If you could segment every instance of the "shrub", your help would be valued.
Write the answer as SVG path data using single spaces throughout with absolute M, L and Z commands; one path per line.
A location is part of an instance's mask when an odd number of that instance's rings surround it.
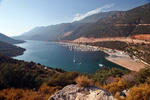
M 77 72 L 67 72 L 60 74 L 56 74 L 52 76 L 48 83 L 49 86 L 62 86 L 63 87 L 70 84 L 75 84 L 75 80 L 74 82 L 75 78 L 80 74 Z
M 45 84 L 43 84 L 39 89 L 38 91 L 26 89 L 17 89 L 13 88 L 9 89 L 4 89 L 0 91 L 0 100 L 48 100 L 49 97 L 59 90 L 60 90 L 60 87 L 50 87 Z
M 94 82 L 86 77 L 87 76 L 78 76 L 75 80 L 75 81 L 78 85 L 82 87 L 86 87 L 94 85 Z
M 102 69 L 97 71 L 93 74 L 89 75 L 90 78 L 96 82 L 98 82 L 103 85 L 104 84 L 106 79 L 109 79 L 107 78 L 111 76 L 114 77 L 119 76 L 120 77 L 125 74 L 130 72 L 127 70 L 123 70 L 116 68 L 110 68 L 112 69 L 108 68 L 104 68 Z
M 11 87 L 18 88 L 32 88 L 39 87 L 42 83 L 37 73 L 34 73 L 25 71 L 25 66 L 19 66 L 21 67 L 14 65 L 16 64 L 1 64 L 0 67 L 1 71 L 0 69 L 0 89 L 9 88 L 13 88 Z
M 114 82 L 110 84 L 106 85 L 104 85 L 104 89 L 108 90 L 110 92 L 114 95 L 118 92 L 120 92 L 124 90 L 125 89 L 125 85 L 122 81 L 121 78 L 118 82 Z
M 135 85 L 136 84 L 135 75 L 134 73 L 129 73 L 131 74 L 126 74 L 121 77 L 121 80 L 125 83 L 126 87 L 126 89 L 128 89 Z
M 145 69 L 141 69 L 135 76 L 136 81 L 138 84 L 143 83 L 147 81 L 147 77 L 150 77 L 150 68 L 143 68 Z
M 130 90 L 126 99 L 127 100 L 150 100 L 150 88 L 149 90 L 150 86 L 149 84 L 140 84 L 139 86 L 135 86 L 132 88 Z

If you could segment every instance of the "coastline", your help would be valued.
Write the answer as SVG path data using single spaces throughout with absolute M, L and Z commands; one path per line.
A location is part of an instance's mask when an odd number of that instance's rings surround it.
M 147 66 L 140 61 L 140 60 L 135 58 L 135 59 L 130 58 L 130 56 L 122 51 L 114 50 L 114 52 L 104 52 L 110 55 L 109 56 L 104 58 L 107 59 L 109 61 L 119 65 L 132 71 L 138 72 L 139 70 L 146 67 Z
M 95 51 L 102 51 L 110 56 L 105 57 L 105 59 L 111 62 L 121 66 L 132 71 L 138 72 L 139 70 L 146 67 L 146 65 L 140 61 L 141 60 L 134 58 L 136 59 L 131 59 L 129 55 L 126 53 L 122 51 L 110 49 L 108 48 L 101 47 L 88 45 L 75 43 L 73 42 L 65 43 L 67 42 L 59 42 L 59 44 L 67 46 L 75 46 L 75 49 L 80 50 L 84 49 L 82 50 L 84 51 L 88 50 Z M 94 49 L 91 49 L 92 48 Z

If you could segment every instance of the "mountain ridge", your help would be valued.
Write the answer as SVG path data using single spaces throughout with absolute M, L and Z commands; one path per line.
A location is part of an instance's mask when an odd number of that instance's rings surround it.
M 19 40 L 16 40 L 5 35 L 1 33 L 0 34 L 0 41 L 12 44 L 22 43 L 26 41 Z
M 81 21 L 77 21 L 70 23 L 63 23 L 54 25 L 44 26 L 46 27 L 40 26 L 42 27 L 37 27 L 28 32 L 25 32 L 23 35 L 15 37 L 15 38 L 20 39 L 24 39 L 22 40 L 28 39 L 35 40 L 50 41 L 56 41 L 61 40 L 64 36 L 65 33 L 73 31 L 79 27 L 81 27 L 85 25 L 86 24 L 93 23 L 99 20 L 100 19 L 110 15 L 112 15 L 118 11 L 111 11 L 109 12 L 103 12 L 89 16 L 84 19 L 80 20 Z
M 138 34 L 150 34 L 150 25 L 146 26 L 143 24 L 150 24 L 150 18 L 150 3 L 147 4 L 127 11 L 125 11 L 119 12 L 111 16 L 106 17 L 99 20 L 95 23 L 89 24 L 82 27 L 80 27 L 73 32 L 72 35 L 69 36 L 64 38 L 64 40 L 72 40 L 76 39 L 80 37 L 92 37 L 97 38 L 114 37 L 118 37 L 118 36 L 122 37 L 126 37 Z
M 127 11 L 117 11 L 103 12 L 89 16 L 79 21 L 78 21 L 71 23 L 65 23 L 43 27 L 39 27 L 35 28 L 32 30 L 23 34 L 23 35 L 16 37 L 19 39 L 23 39 L 23 40 L 27 39 L 32 40 L 51 41 L 70 40 L 74 40 L 81 37 L 85 37 L 87 38 L 92 37 L 96 38 L 115 37 L 125 37 L 132 36 L 138 34 L 150 34 L 150 10 L 150 3 L 143 5 L 132 9 Z

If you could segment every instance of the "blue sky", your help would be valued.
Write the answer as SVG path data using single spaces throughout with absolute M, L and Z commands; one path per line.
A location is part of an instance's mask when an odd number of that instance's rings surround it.
M 122 10 L 127 10 L 144 4 L 150 2 L 150 0 L 0 0 L 0 32 L 9 36 L 13 36 L 18 35 L 27 31 L 37 26 L 45 26 L 49 25 L 62 23 L 76 21 L 74 20 L 79 20 L 89 15 L 99 12 L 103 11 Z

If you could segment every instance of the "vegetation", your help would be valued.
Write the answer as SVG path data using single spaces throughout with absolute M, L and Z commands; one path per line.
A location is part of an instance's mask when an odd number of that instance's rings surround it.
M 101 84 L 107 84 L 107 80 L 110 76 L 115 77 L 120 77 L 124 75 L 125 74 L 129 73 L 129 71 L 127 70 L 123 70 L 115 68 L 110 68 L 112 69 L 108 68 L 104 68 L 100 70 L 98 70 L 93 74 L 88 75 L 90 79 L 91 78 L 93 80 L 95 81 L 93 82 L 99 82 Z
M 150 84 L 140 84 L 140 85 L 132 87 L 129 92 L 129 94 L 126 99 L 127 100 L 150 100 L 149 96 L 150 98 L 150 92 L 149 87 L 150 89 Z
M 0 100 L 48 100 L 49 96 L 53 95 L 53 94 L 59 90 L 59 87 L 50 87 L 45 84 L 43 84 L 39 89 L 38 91 L 34 90 L 26 89 L 18 89 L 12 88 L 8 89 L 4 89 L 0 91 Z
M 79 73 L 77 72 L 64 72 L 66 73 L 58 74 L 54 74 L 51 78 L 48 83 L 49 86 L 59 86 L 63 87 L 70 84 L 75 84 L 75 78 L 78 77 Z
M 89 79 L 85 76 L 78 76 L 75 80 L 75 81 L 78 85 L 82 87 L 86 87 L 94 85 L 94 82 L 90 79 Z
M 2 42 L 0 40 L 0 53 L 6 56 L 10 56 L 9 57 L 20 55 L 24 53 L 23 52 L 26 50 L 20 47 L 18 47 L 14 45 L 8 43 Z
M 88 43 L 89 45 L 103 47 L 113 49 L 121 50 L 125 50 L 128 46 L 128 44 L 124 42 L 118 41 L 106 41 L 102 42 L 90 43 Z
M 57 91 L 61 89 L 65 86 L 69 84 L 75 84 L 75 78 L 80 74 L 76 72 L 66 72 L 62 70 L 58 69 L 53 69 L 49 67 L 43 66 L 41 64 L 37 64 L 33 62 L 27 62 L 15 60 L 9 57 L 8 57 L 1 55 L 0 56 L 0 96 L 0 100 L 28 100 L 47 100 L 49 96 L 53 94 Z
M 0 73 L 0 89 L 13 88 L 11 87 L 16 88 L 27 88 L 31 89 L 35 88 L 39 88 L 43 82 L 46 82 L 50 77 L 51 76 L 56 73 L 62 73 L 60 72 L 59 72 L 54 69 L 50 68 L 44 69 L 45 66 L 34 64 L 36 63 L 30 62 L 30 63 L 22 61 L 15 60 L 8 57 L 2 56 L 0 56 L 0 70 L 1 68 Z
M 123 70 L 115 68 L 104 68 L 92 74 L 81 74 L 77 72 L 66 72 L 62 70 L 59 69 L 45 68 L 45 66 L 31 62 L 27 62 L 15 60 L 11 58 L 0 55 L 0 99 L 3 100 L 11 100 L 9 99 L 16 100 L 27 100 L 25 99 L 34 100 L 46 100 L 52 95 L 56 92 L 61 89 L 65 86 L 71 84 L 77 84 L 82 87 L 86 87 L 95 85 L 95 86 L 106 89 L 107 90 L 113 94 L 117 99 L 122 100 L 150 100 L 146 98 L 148 98 L 150 94 L 150 90 L 146 89 L 150 87 L 150 68 L 141 69 L 139 72 L 131 72 L 128 70 Z M 121 97 L 121 93 L 122 94 L 124 90 L 130 91 L 125 94 L 124 98 Z
M 131 57 L 134 56 L 135 56 L 140 59 L 150 64 L 150 44 L 146 44 L 142 43 L 143 44 L 131 44 L 126 48 L 126 52 L 128 52 L 128 53 Z

